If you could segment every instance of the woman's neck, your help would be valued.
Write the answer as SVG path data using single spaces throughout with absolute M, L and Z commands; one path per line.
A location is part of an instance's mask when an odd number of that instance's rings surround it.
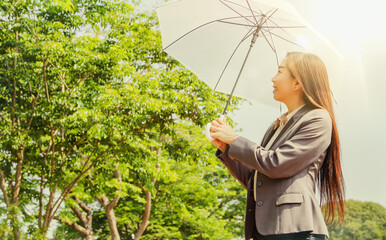
M 290 113 L 299 107 L 305 104 L 305 100 L 304 102 L 303 98 L 297 98 L 290 101 L 284 103 L 286 104 L 288 111 L 288 113 Z

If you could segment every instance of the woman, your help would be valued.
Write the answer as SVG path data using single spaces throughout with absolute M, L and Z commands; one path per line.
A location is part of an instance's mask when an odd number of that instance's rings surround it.
M 250 141 L 236 134 L 225 120 L 217 119 L 212 122 L 211 135 L 214 139 L 212 143 L 219 149 L 216 154 L 234 177 L 248 190 L 247 201 L 247 210 L 245 222 L 245 239 L 321 239 L 328 237 L 328 231 L 316 195 L 315 185 L 318 183 L 321 199 L 321 203 L 325 204 L 326 220 L 330 223 L 334 220 L 336 208 L 339 216 L 339 221 L 343 222 L 345 202 L 343 178 L 341 168 L 339 139 L 333 111 L 327 72 L 324 64 L 316 55 L 296 52 L 288 54 L 279 67 L 278 72 L 272 79 L 274 99 L 287 105 L 288 111 L 272 124 L 266 133 L 260 145 Z

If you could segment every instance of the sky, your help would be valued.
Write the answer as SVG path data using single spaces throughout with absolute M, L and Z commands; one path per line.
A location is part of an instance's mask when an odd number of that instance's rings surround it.
M 386 156 L 383 152 L 386 148 L 386 31 L 386 2 L 382 0 L 355 1 L 349 0 L 291 0 L 292 4 L 300 14 L 318 31 L 331 42 L 344 58 L 346 62 L 345 72 L 334 94 L 337 102 L 333 105 L 341 143 L 342 156 L 341 160 L 346 189 L 346 198 L 355 200 L 376 202 L 386 207 Z M 253 141 L 260 142 L 269 125 L 281 114 L 279 104 L 275 108 L 254 102 L 250 103 L 246 102 L 241 106 L 240 110 L 230 115 L 233 120 L 238 123 L 237 127 L 239 134 Z M 149 11 L 154 11 L 154 7 L 161 5 L 164 0 L 142 0 L 142 8 Z

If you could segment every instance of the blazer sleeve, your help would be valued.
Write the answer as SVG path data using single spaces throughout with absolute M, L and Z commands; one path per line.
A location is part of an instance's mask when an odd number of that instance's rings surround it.
M 228 146 L 226 150 L 227 151 L 222 152 L 219 150 L 217 150 L 216 155 L 216 157 L 220 159 L 222 163 L 226 166 L 233 177 L 246 189 L 247 189 L 248 183 L 252 169 L 247 166 L 243 163 L 229 158 L 228 154 L 229 146 Z
M 228 152 L 229 158 L 243 163 L 248 167 L 256 170 L 271 178 L 282 178 L 291 177 L 308 167 L 311 164 L 319 159 L 322 154 L 324 154 L 331 142 L 332 126 L 331 119 L 327 111 L 323 110 L 312 111 L 304 116 L 300 126 L 295 134 L 290 138 L 273 150 L 266 150 L 261 146 L 245 138 L 241 137 L 236 138 L 229 148 Z

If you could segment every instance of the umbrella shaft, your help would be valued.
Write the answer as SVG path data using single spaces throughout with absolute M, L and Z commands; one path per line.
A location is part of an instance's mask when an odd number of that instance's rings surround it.
M 260 27 L 258 27 L 254 33 L 253 35 L 253 39 L 252 37 L 250 48 L 252 48 L 256 41 L 258 37 L 258 34 L 260 30 Z
M 251 41 L 251 43 L 246 56 L 243 63 L 238 75 L 237 79 L 234 85 L 227 102 L 222 114 L 225 115 L 227 115 L 227 108 L 230 102 L 233 95 L 235 89 L 240 77 L 245 65 L 250 53 L 250 52 L 254 45 L 258 36 L 258 33 L 260 29 L 258 28 L 255 32 Z

